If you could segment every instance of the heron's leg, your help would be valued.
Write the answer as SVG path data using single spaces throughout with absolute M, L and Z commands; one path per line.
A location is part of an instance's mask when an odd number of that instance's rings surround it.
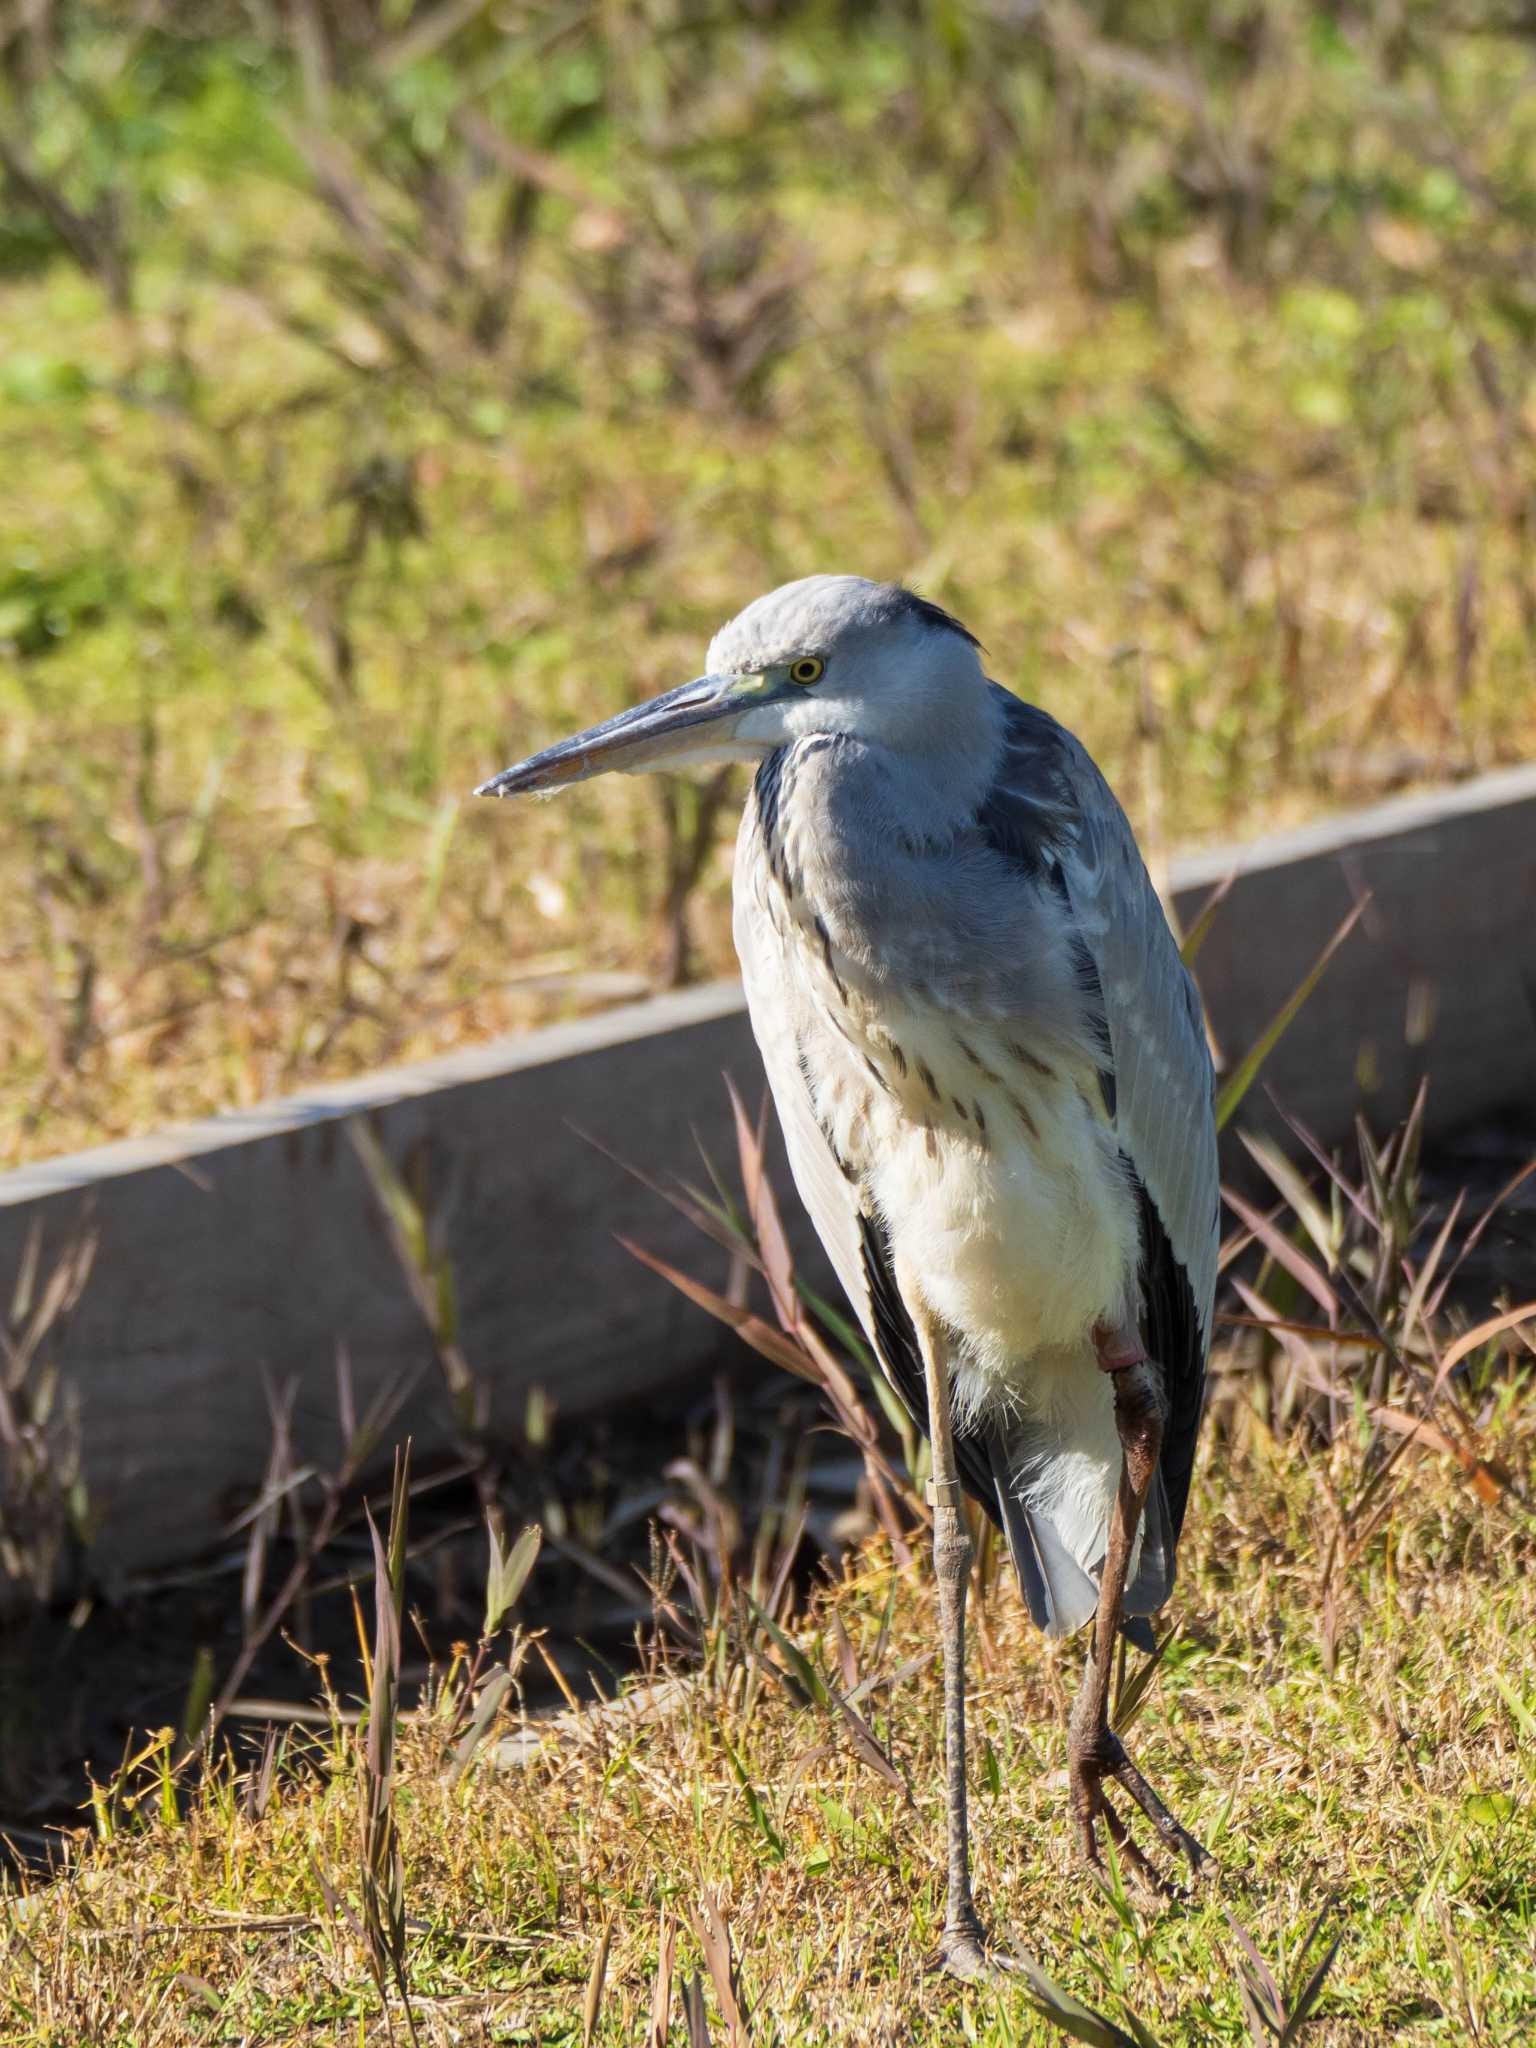
M 972 1894 L 969 1866 L 965 1712 L 965 1614 L 972 1547 L 964 1516 L 953 1439 L 948 1369 L 943 1350 L 909 1290 L 905 1290 L 924 1362 L 931 1448 L 934 1559 L 943 1657 L 947 1875 L 943 1956 L 947 1968 L 962 1976 L 990 1974 L 993 1968 Z
M 1184 1857 L 1197 1876 L 1207 1861 L 1206 1853 L 1171 1814 L 1135 1766 L 1108 1722 L 1108 1689 L 1129 1564 L 1143 1507 L 1157 1464 L 1167 1406 L 1159 1377 L 1137 1343 L 1123 1332 L 1095 1333 L 1100 1363 L 1112 1377 L 1116 1425 L 1123 1452 L 1122 1474 L 1111 1519 L 1090 1656 L 1069 1722 L 1069 1782 L 1080 1854 L 1095 1868 L 1101 1861 L 1095 1825 L 1101 1820 L 1133 1873 L 1158 1889 L 1160 1880 L 1105 1797 L 1104 1781 L 1112 1777 L 1146 1814 L 1166 1846 Z

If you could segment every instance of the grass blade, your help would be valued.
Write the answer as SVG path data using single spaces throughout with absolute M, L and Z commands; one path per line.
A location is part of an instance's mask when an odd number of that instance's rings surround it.
M 1017 1958 L 1013 1965 L 1029 1987 L 1028 2004 L 1070 2039 L 1090 2044 L 1090 2048 L 1139 2048 L 1135 2037 L 1104 2016 L 1063 1990 L 1038 1964 L 1027 1958 Z
M 1434 1391 L 1439 1390 L 1459 1363 L 1486 1341 L 1536 1316 L 1536 1301 L 1532 1301 L 1482 1322 L 1452 1343 L 1442 1357 L 1435 1376 Z
M 1336 1321 L 1341 1311 L 1338 1297 L 1316 1265 L 1301 1252 L 1275 1223 L 1225 1185 L 1221 1191 L 1226 1204 L 1265 1249 L 1317 1303 L 1324 1313 Z

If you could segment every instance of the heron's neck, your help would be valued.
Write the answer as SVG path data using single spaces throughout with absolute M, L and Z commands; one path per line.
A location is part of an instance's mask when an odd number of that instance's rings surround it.
M 939 742 L 923 760 L 847 733 L 808 734 L 790 743 L 765 760 L 756 777 L 752 810 L 772 867 L 782 878 L 789 896 L 808 914 L 820 910 L 850 933 L 859 930 L 871 934 L 903 910 L 890 885 L 896 872 L 926 867 L 928 855 L 942 854 L 969 831 L 994 772 L 996 751 L 985 732 L 968 748 Z
M 1003 743 L 1002 720 L 984 683 L 981 689 L 946 695 L 940 716 L 925 719 L 920 736 L 902 732 L 849 741 L 835 757 L 831 773 L 841 785 L 843 815 L 857 814 L 861 829 L 916 850 L 945 848 L 970 827 L 993 782 Z

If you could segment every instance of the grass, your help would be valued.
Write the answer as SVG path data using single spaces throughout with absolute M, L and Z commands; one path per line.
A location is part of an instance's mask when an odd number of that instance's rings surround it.
M 1311 2039 L 1338 2047 L 1391 2040 L 1520 2043 L 1536 2028 L 1536 1835 L 1530 1827 L 1536 1679 L 1536 1523 L 1518 1498 L 1485 1507 L 1448 1462 L 1424 1458 L 1390 1523 L 1346 1574 L 1331 1656 L 1323 1653 L 1319 1541 L 1353 1452 L 1303 1460 L 1256 1424 L 1205 1463 L 1192 1507 L 1175 1640 L 1132 1735 L 1138 1758 L 1221 1859 L 1210 1894 L 1154 1912 L 1092 1888 L 1069 1862 L 1061 1718 L 1079 1652 L 1034 1635 L 1000 1574 L 973 1635 L 973 1788 L 979 1889 L 988 1914 L 1074 1995 L 1120 2021 L 1128 2006 L 1163 2044 L 1245 2041 L 1234 1916 L 1277 1970 L 1324 1901 L 1335 1900 L 1341 1943 Z M 709 1898 L 730 1938 L 752 2041 L 1044 2043 L 1055 2038 L 1020 1986 L 963 1990 L 930 1972 L 943 1898 L 932 1589 L 926 1569 L 897 1570 L 878 1541 L 849 1561 L 805 1617 L 797 1639 L 835 1687 L 865 1686 L 862 1709 L 911 1788 L 911 1802 L 868 1765 L 827 1715 L 769 1676 L 770 1653 L 732 1656 L 724 1683 L 685 1687 L 669 1712 L 566 1733 L 514 1769 L 482 1761 L 455 1783 L 448 1692 L 400 1729 L 395 1767 L 412 2007 L 422 2041 L 634 2042 L 643 2032 L 666 1926 L 677 1941 L 671 2039 L 683 2040 L 682 1980 L 710 1974 L 690 1919 Z M 16 2048 L 89 2040 L 147 2047 L 210 2040 L 385 2038 L 363 1939 L 321 1879 L 345 1899 L 353 1867 L 359 1746 L 341 1726 L 291 1751 L 258 1816 L 232 1769 L 221 1769 L 166 1818 L 153 1795 L 103 1843 L 81 1847 L 66 1878 L 6 1902 L 0 2005 Z M 1528 1481 L 1533 1421 L 1529 1394 L 1505 1399 L 1489 1445 Z
M 407 1543 L 408 1467 L 397 1462 L 387 1536 L 371 1531 L 376 1598 L 371 1638 L 356 1604 L 358 1659 L 318 1655 L 318 1722 L 252 1748 L 215 1743 L 208 1673 L 187 1730 L 153 1733 L 90 1795 L 89 1824 L 61 1835 L 62 1872 L 16 1878 L 0 1899 L 0 2012 L 18 2048 L 270 2039 L 572 2042 L 776 2042 L 1047 2043 L 1059 2035 L 1142 2048 L 1313 2041 L 1523 2043 L 1536 2025 L 1536 1454 L 1527 1303 L 1465 1329 L 1452 1289 L 1497 1200 L 1467 1229 L 1461 1201 L 1430 1215 L 1418 1197 L 1418 1122 L 1313 1187 L 1276 1154 L 1256 1152 L 1285 1201 L 1271 1209 L 1228 1197 L 1239 1222 L 1222 1257 L 1241 1314 L 1214 1358 L 1210 1411 L 1163 1654 L 1119 1673 L 1117 1721 L 1143 1768 L 1219 1860 L 1219 1876 L 1195 1895 L 1149 1906 L 1071 1863 L 1062 1726 L 1083 1649 L 1035 1633 L 990 1529 L 979 1541 L 970 1672 L 971 1779 L 978 1891 L 995 1929 L 1035 1967 L 996 1986 L 961 1988 L 933 1970 L 943 1897 L 936 1613 L 920 1523 L 924 1453 L 908 1432 L 893 1464 L 797 1286 L 751 1122 L 737 1105 L 743 1199 L 676 1192 L 704 1233 L 762 1271 L 775 1322 L 678 1274 L 693 1297 L 822 1393 L 864 1466 L 856 1515 L 824 1518 L 842 1561 L 796 1576 L 807 1520 L 810 1428 L 803 1407 L 785 1408 L 785 1439 L 745 1458 L 728 1402 L 666 1468 L 650 1539 L 649 1614 L 626 1672 L 589 1653 L 621 1705 L 580 1713 L 559 1660 L 571 1648 L 514 1618 L 544 1553 L 581 1560 L 610 1595 L 631 1583 L 595 1525 L 635 1519 L 547 1504 L 545 1553 L 531 1528 L 510 1546 L 493 1500 L 481 1640 L 441 1648 L 439 1555 Z M 526 1711 L 536 1651 L 571 1711 L 540 1723 Z M 427 1667 L 404 1714 L 404 1614 Z M 609 1473 L 621 1502 L 651 1480 Z
M 993 9 L 890 10 L 861 25 L 806 5 L 770 30 L 725 16 L 677 29 L 659 1 L 649 14 L 575 9 L 557 55 L 525 63 L 518 10 L 426 53 L 348 46 L 317 111 L 279 29 L 197 27 L 198 10 L 78 11 L 54 72 L 0 83 L 12 129 L 78 212 L 112 163 L 132 292 L 22 204 L 0 252 L 8 344 L 0 404 L 0 1164 L 69 1148 L 641 991 L 655 977 L 729 970 L 727 849 L 692 795 L 608 782 L 514 816 L 464 799 L 483 774 L 549 737 L 696 670 L 709 631 L 763 586 L 831 564 L 913 579 L 975 625 L 997 674 L 1076 726 L 1122 791 L 1155 861 L 1172 841 L 1247 834 L 1400 786 L 1528 756 L 1536 739 L 1528 665 L 1536 586 L 1527 513 L 1536 334 L 1524 261 L 1532 193 L 1521 35 L 1408 8 L 1394 38 L 1287 0 L 1256 45 L 1217 27 L 1177 32 L 1184 87 L 1168 86 L 1169 24 L 1059 47 L 1071 9 L 1011 28 Z M 530 225 L 509 257 L 494 238 L 499 206 L 528 193 L 452 127 L 461 114 L 538 156 Z M 492 343 L 455 298 L 514 263 L 512 310 Z M 355 225 L 370 209 L 389 225 L 383 253 Z

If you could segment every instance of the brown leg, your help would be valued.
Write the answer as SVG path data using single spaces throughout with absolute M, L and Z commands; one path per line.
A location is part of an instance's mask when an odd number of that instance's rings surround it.
M 1069 1781 L 1079 1852 L 1092 1868 L 1102 1867 L 1096 1825 L 1101 1820 L 1132 1873 L 1155 1889 L 1166 1889 L 1105 1796 L 1105 1779 L 1113 1778 L 1142 1810 L 1168 1849 L 1183 1856 L 1196 1876 L 1208 1861 L 1207 1854 L 1172 1815 L 1130 1760 L 1108 1721 L 1109 1678 L 1129 1563 L 1142 1510 L 1157 1463 L 1166 1408 L 1159 1376 L 1133 1339 L 1123 1332 L 1094 1332 L 1101 1364 L 1112 1375 L 1116 1422 L 1123 1452 L 1122 1476 L 1111 1520 L 1090 1658 L 1069 1721 Z

